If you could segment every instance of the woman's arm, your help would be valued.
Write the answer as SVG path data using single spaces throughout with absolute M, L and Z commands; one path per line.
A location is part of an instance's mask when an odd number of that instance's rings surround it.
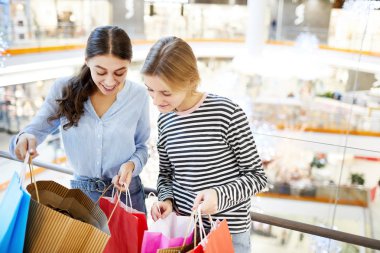
M 27 133 L 32 136 L 35 140 L 35 146 L 37 146 L 43 142 L 48 135 L 56 130 L 60 124 L 60 120 L 55 120 L 48 123 L 48 118 L 56 113 L 58 106 L 56 100 L 61 95 L 63 86 L 67 84 L 68 78 L 59 79 L 54 83 L 49 92 L 44 102 L 39 110 L 30 123 L 15 136 L 11 140 L 9 147 L 10 154 L 15 158 L 15 149 L 23 147 L 15 147 L 20 138 L 18 137 L 23 137 L 23 133 Z M 22 139 L 27 139 L 26 137 Z
M 136 176 L 140 174 L 147 161 L 148 157 L 148 148 L 147 144 L 150 134 L 150 128 L 149 105 L 149 100 L 148 96 L 145 96 L 145 100 L 140 117 L 137 124 L 135 136 L 135 140 L 136 150 L 132 156 L 129 161 L 133 162 L 134 164 L 133 176 Z
M 242 109 L 237 106 L 230 122 L 227 134 L 227 142 L 231 147 L 235 155 L 240 177 L 228 184 L 221 186 L 211 188 L 216 190 L 218 201 L 218 211 L 222 211 L 250 198 L 252 196 L 263 190 L 267 182 L 267 177 L 266 177 L 263 169 L 261 160 L 257 151 L 255 142 L 246 116 Z

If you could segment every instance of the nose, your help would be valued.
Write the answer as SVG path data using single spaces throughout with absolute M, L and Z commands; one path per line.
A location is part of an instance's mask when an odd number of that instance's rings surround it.
M 116 80 L 114 78 L 112 74 L 108 74 L 105 78 L 104 83 L 105 85 L 110 87 L 115 85 L 116 84 Z
M 160 105 L 160 104 L 162 100 L 162 98 L 160 94 L 158 93 L 154 93 L 151 95 L 153 102 L 153 104 L 156 105 Z

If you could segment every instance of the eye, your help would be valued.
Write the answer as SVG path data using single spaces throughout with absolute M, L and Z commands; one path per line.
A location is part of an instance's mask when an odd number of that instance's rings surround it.
M 162 94 L 167 97 L 171 96 L 172 94 L 167 92 L 163 92 Z
M 101 73 L 96 72 L 96 74 L 100 76 L 104 76 L 106 73 L 107 72 Z
M 148 92 L 152 92 L 154 91 L 150 88 L 147 88 Z
M 124 75 L 126 71 L 122 71 L 124 72 L 115 72 L 115 75 L 121 77 L 119 76 L 123 76 Z

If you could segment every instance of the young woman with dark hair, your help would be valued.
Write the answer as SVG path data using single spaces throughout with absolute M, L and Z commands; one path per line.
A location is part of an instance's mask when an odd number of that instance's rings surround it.
M 125 190 L 128 186 L 131 194 L 133 207 L 138 210 L 146 212 L 143 189 L 139 175 L 148 158 L 147 143 L 150 133 L 148 95 L 144 87 L 125 79 L 132 57 L 132 47 L 130 39 L 126 32 L 117 26 L 105 26 L 94 29 L 88 39 L 85 54 L 85 62 L 78 75 L 56 81 L 41 108 L 30 124 L 25 127 L 20 133 L 13 138 L 10 144 L 10 152 L 19 159 L 23 159 L 28 150 L 33 157 L 38 155 L 36 148 L 51 133 L 60 127 L 65 151 L 70 165 L 74 171 L 74 178 L 71 182 L 72 188 L 79 188 L 95 201 L 99 198 L 103 190 L 113 182 L 121 190 Z

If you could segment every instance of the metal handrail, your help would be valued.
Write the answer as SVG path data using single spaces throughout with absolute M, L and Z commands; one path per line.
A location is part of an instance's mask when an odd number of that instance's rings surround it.
M 373 249 L 380 250 L 380 240 L 378 240 L 362 236 L 355 235 L 350 233 L 343 232 L 304 223 L 290 220 L 268 215 L 263 214 L 255 212 L 250 212 L 251 220 L 275 226 L 297 231 L 309 234 L 323 237 L 339 241 L 364 247 Z M 59 172 L 69 174 L 73 174 L 73 171 L 63 167 L 54 164 L 36 161 L 32 161 L 34 165 L 42 167 Z M 23 162 L 10 156 L 8 152 L 0 151 L 0 157 L 9 159 L 21 162 Z M 157 191 L 156 189 L 144 187 L 145 194 L 149 194 L 151 191 L 157 195 Z
M 67 174 L 72 175 L 73 175 L 73 171 L 62 166 L 57 165 L 55 164 L 49 163 L 33 160 L 33 165 L 45 168 L 51 170 Z M 23 162 L 16 158 L 12 157 L 9 153 L 4 151 L 0 151 L 0 157 L 16 161 L 21 162 Z

